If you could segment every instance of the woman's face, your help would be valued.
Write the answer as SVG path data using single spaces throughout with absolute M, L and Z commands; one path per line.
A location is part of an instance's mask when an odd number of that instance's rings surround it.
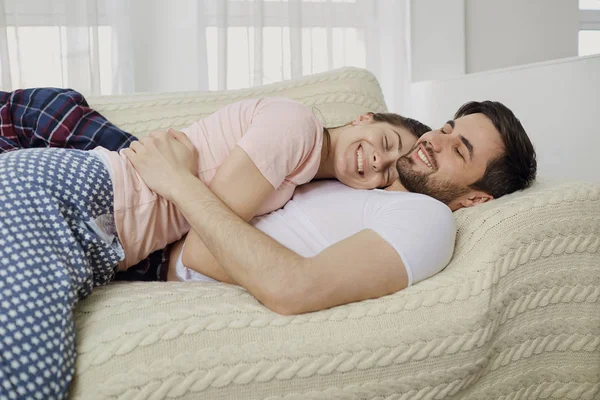
M 336 178 L 348 186 L 359 189 L 370 189 L 387 187 L 399 179 L 396 164 L 399 158 L 407 153 L 415 145 L 417 138 L 408 129 L 392 125 L 388 123 L 374 121 L 371 114 L 365 114 L 353 121 L 338 137 L 334 151 L 334 166 Z

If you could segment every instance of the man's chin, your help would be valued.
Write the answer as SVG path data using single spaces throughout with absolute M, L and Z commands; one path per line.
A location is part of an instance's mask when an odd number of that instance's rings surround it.
M 461 195 L 465 193 L 465 189 L 462 189 L 449 182 L 437 182 L 432 179 L 430 174 L 426 174 L 410 169 L 404 169 L 400 177 L 400 182 L 409 192 L 418 193 L 432 197 L 445 204 L 449 204 Z

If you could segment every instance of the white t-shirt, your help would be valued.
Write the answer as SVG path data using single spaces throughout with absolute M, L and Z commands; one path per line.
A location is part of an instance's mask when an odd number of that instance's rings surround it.
M 450 209 L 439 201 L 425 195 L 405 192 L 378 190 L 355 190 L 335 180 L 326 180 L 303 185 L 297 188 L 292 198 L 284 207 L 269 214 L 251 219 L 251 224 L 283 245 L 304 257 L 314 256 L 330 246 L 365 229 L 370 229 L 377 233 L 395 249 L 401 258 L 407 271 L 409 286 L 441 271 L 449 262 L 453 253 L 456 230 L 455 220 Z M 210 278 L 184 267 L 180 256 L 177 262 L 177 274 L 181 280 L 215 281 Z

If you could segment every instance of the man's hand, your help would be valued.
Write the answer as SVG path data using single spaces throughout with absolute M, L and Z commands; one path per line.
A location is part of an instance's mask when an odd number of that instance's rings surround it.
M 168 200 L 173 201 L 171 195 L 178 184 L 197 174 L 197 151 L 187 136 L 183 133 L 170 129 L 166 132 L 157 130 L 139 141 L 133 142 L 129 148 L 122 151 L 141 176 L 145 183 L 155 192 Z

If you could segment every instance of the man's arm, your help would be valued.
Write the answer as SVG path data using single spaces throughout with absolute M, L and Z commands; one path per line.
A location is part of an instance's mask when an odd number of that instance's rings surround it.
M 246 221 L 250 220 L 256 213 L 259 208 L 274 191 L 273 187 L 242 148 L 236 146 L 222 163 L 209 186 L 211 191 L 236 214 Z M 185 239 L 185 247 L 183 251 L 183 263 L 187 267 L 223 282 L 238 284 L 235 280 L 230 277 L 210 252 L 202 240 L 192 228 Z
M 314 257 L 306 258 L 300 256 L 248 224 L 230 210 L 197 178 L 190 176 L 186 179 L 173 181 L 172 194 L 174 202 L 229 276 L 245 288 L 267 307 L 276 312 L 287 315 L 314 311 L 365 299 L 374 298 L 393 293 L 406 287 L 408 279 L 402 260 L 393 247 L 372 230 L 365 230 L 333 245 Z
M 330 247 L 314 257 L 308 258 L 300 256 L 251 226 L 233 212 L 224 204 L 198 179 L 187 168 L 190 149 L 189 142 L 185 136 L 177 135 L 177 139 L 163 135 L 131 147 L 125 153 L 149 186 L 159 194 L 173 201 L 228 275 L 245 288 L 262 303 L 273 311 L 286 315 L 309 312 L 355 301 L 379 297 L 393 293 L 406 287 L 408 282 L 406 270 L 400 257 L 390 244 L 371 230 L 362 231 Z

